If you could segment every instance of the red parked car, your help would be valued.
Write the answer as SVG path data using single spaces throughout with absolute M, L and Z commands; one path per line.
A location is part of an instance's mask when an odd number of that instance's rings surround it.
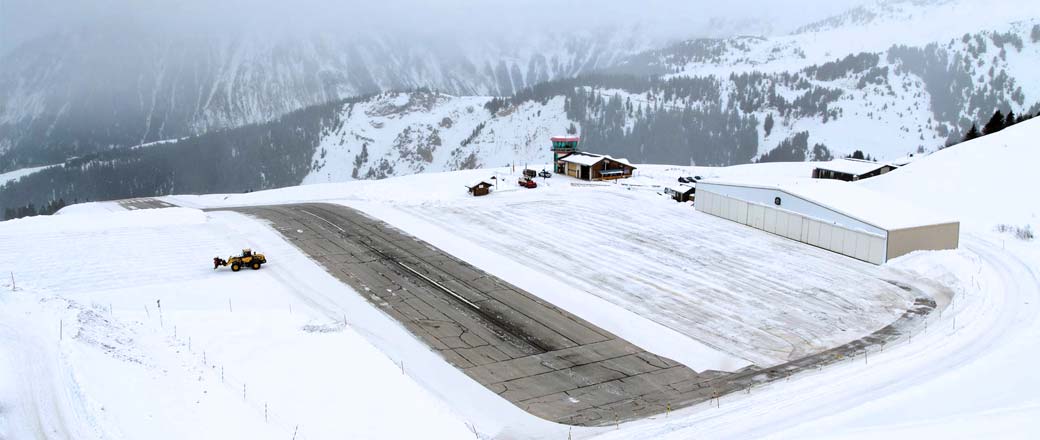
M 537 185 L 535 181 L 525 176 L 519 179 L 518 182 L 519 185 L 530 189 L 537 188 Z

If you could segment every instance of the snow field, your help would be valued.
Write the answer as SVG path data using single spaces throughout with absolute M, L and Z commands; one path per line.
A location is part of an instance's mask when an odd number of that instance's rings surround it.
M 445 249 L 483 248 L 509 259 L 509 267 L 482 267 L 543 296 L 565 288 L 569 295 L 592 296 L 650 320 L 732 357 L 729 361 L 706 365 L 711 369 L 733 371 L 750 363 L 763 367 L 782 363 L 865 336 L 897 319 L 913 301 L 913 296 L 885 280 L 913 283 L 900 274 L 863 263 L 851 262 L 836 254 L 802 245 L 766 233 L 752 232 L 645 191 L 631 191 L 610 187 L 575 189 L 547 195 L 529 193 L 443 205 L 420 205 L 403 211 L 439 227 L 432 244 Z M 508 273 L 519 265 L 550 276 L 541 285 L 526 287 L 527 281 Z M 700 371 L 706 362 L 695 354 L 675 358 Z M 466 240 L 466 245 L 447 245 L 450 235 Z M 467 252 L 478 267 L 488 259 Z
M 0 408 L 14 408 L 19 412 L 0 411 L 0 435 L 9 438 L 39 437 L 41 432 L 65 433 L 71 438 L 290 438 L 296 430 L 298 438 L 464 438 L 473 436 L 469 427 L 369 341 L 386 331 L 368 328 L 364 336 L 342 322 L 354 314 L 350 308 L 318 309 L 298 289 L 315 289 L 334 297 L 356 295 L 315 266 L 306 276 L 323 275 L 327 284 L 303 283 L 297 278 L 302 254 L 293 259 L 290 246 L 262 224 L 230 213 L 205 214 L 192 209 L 169 209 L 85 216 L 74 214 L 4 223 L 0 228 L 0 267 L 15 273 L 18 292 L 0 291 L 0 349 L 11 362 L 0 362 Z M 209 263 L 214 254 L 224 256 L 245 246 L 273 252 L 271 264 L 258 272 L 213 271 Z M 41 422 L 27 426 L 22 416 L 36 413 Z M 82 262 L 72 265 L 57 256 L 66 254 Z M 58 341 L 58 325 L 64 326 L 64 338 Z

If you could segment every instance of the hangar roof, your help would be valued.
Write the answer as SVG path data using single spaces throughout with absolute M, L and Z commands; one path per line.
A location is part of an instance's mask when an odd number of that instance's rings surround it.
M 710 185 L 732 186 L 773 190 L 777 190 L 808 201 L 838 213 L 885 230 L 894 230 L 959 222 L 959 220 L 916 206 L 905 200 L 891 197 L 869 189 L 857 183 L 825 179 L 795 179 L 768 185 L 737 183 L 715 180 L 699 182 L 710 192 Z

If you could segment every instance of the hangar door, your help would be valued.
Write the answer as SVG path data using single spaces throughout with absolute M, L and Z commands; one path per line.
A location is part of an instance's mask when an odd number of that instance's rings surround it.
M 867 232 L 850 229 L 802 215 L 797 213 L 732 198 L 705 190 L 700 190 L 695 205 L 697 210 L 778 235 L 861 260 L 880 265 L 886 261 L 886 253 L 885 237 Z

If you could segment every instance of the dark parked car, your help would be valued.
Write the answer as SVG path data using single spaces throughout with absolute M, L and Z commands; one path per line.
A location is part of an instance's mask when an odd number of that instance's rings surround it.
M 545 170 L 543 170 L 537 174 L 539 175 L 537 176 L 544 178 L 551 178 L 553 174 Z

